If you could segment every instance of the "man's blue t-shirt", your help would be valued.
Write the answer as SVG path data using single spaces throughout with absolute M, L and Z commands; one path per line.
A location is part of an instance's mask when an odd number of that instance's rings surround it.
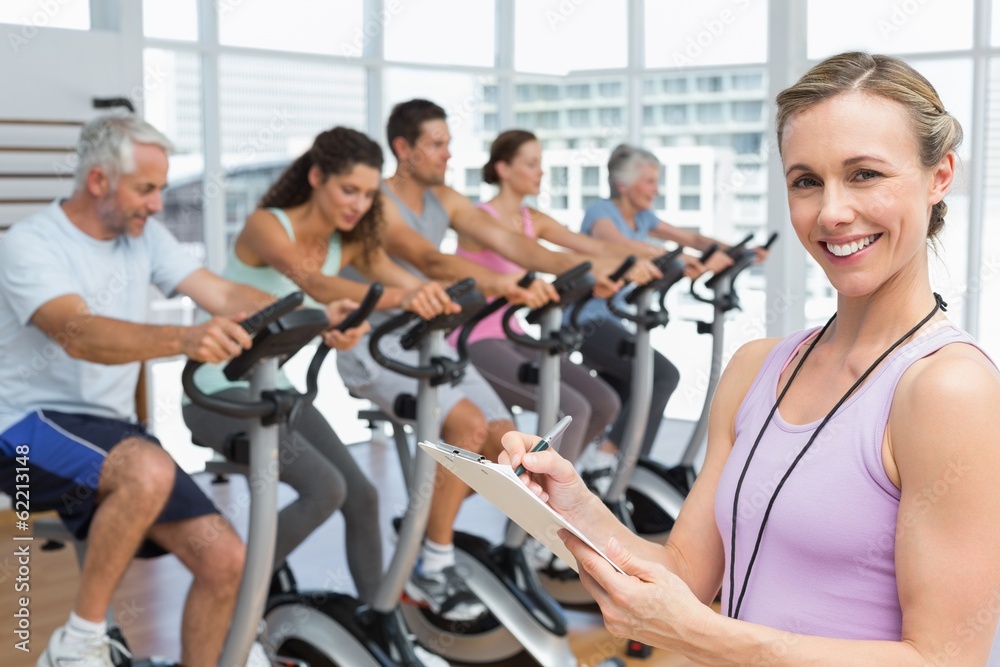
M 583 221 L 581 225 L 581 233 L 593 236 L 593 226 L 600 219 L 609 219 L 620 233 L 628 239 L 643 242 L 650 242 L 650 232 L 658 225 L 660 221 L 652 210 L 645 210 L 636 214 L 634 220 L 636 225 L 634 229 L 626 222 L 621 212 L 611 199 L 601 199 L 591 205 L 586 209 Z M 606 301 L 599 299 L 590 299 L 580 311 L 579 319 L 580 323 L 609 319 L 620 320 L 607 307 Z
M 13 225 L 0 240 L 0 434 L 34 409 L 51 410 L 128 420 L 135 417 L 135 395 L 140 363 L 105 365 L 70 358 L 61 344 L 77 333 L 74 329 L 58 333 L 53 340 L 30 322 L 37 309 L 58 296 L 79 294 L 94 315 L 140 323 L 147 320 L 150 283 L 168 295 L 199 266 L 162 224 L 150 218 L 139 237 L 122 236 L 103 242 L 84 233 L 67 218 L 58 201 L 43 210 Z

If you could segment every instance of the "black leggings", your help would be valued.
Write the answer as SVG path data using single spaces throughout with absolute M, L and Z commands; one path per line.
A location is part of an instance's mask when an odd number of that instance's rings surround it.
M 279 449 L 280 480 L 290 485 L 299 496 L 279 512 L 274 567 L 281 564 L 295 548 L 339 509 L 343 512 L 345 523 L 345 541 L 349 568 L 361 600 L 371 602 L 382 576 L 382 542 L 379 528 L 378 495 L 375 488 L 359 468 L 348 450 L 319 411 L 311 406 L 299 414 L 292 432 L 280 426 Z M 221 415 L 190 404 L 183 407 L 184 420 L 196 440 L 220 452 L 230 434 L 249 430 L 249 421 Z M 249 392 L 242 388 L 229 388 L 215 395 L 239 401 L 247 401 Z
M 619 395 L 623 407 L 607 438 L 616 444 L 621 444 L 630 405 L 632 360 L 621 356 L 620 351 L 623 342 L 634 338 L 617 319 L 604 318 L 584 323 L 583 329 L 585 337 L 581 352 L 586 365 L 594 369 Z M 641 456 L 648 456 L 656 437 L 666 405 L 679 383 L 679 373 L 676 367 L 660 353 L 653 351 L 653 382 L 648 421 L 642 443 Z
M 591 375 L 588 368 L 574 364 L 562 357 L 560 368 L 561 378 L 559 416 L 571 415 L 574 419 L 557 449 L 561 455 L 571 461 L 575 461 L 588 443 L 602 435 L 619 413 L 620 403 L 616 394 L 604 381 Z M 483 377 L 487 380 L 508 407 L 516 405 L 529 410 L 537 410 L 537 386 L 523 383 L 518 377 L 518 369 L 523 363 L 537 361 L 537 352 L 525 350 L 507 339 L 484 339 L 469 345 L 470 360 Z

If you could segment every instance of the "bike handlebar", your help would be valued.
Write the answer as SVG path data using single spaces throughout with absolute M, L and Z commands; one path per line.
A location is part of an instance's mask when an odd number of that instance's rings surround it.
M 467 278 L 445 289 L 449 297 L 453 302 L 467 296 L 472 297 L 461 303 L 462 311 L 457 314 L 443 314 L 429 320 L 423 320 L 413 312 L 403 312 L 380 325 L 373 331 L 369 344 L 369 350 L 375 361 L 385 368 L 412 378 L 443 381 L 450 377 L 455 378 L 460 377 L 462 370 L 468 362 L 468 356 L 460 354 L 458 359 L 435 358 L 435 363 L 426 366 L 412 365 L 389 358 L 380 350 L 379 343 L 388 334 L 417 320 L 415 326 L 401 336 L 401 344 L 406 350 L 415 345 L 430 331 L 457 327 L 485 302 L 480 292 L 474 289 L 475 281 L 471 278 Z
M 585 294 L 588 298 L 595 282 L 593 277 L 588 274 L 592 267 L 591 262 L 583 262 L 553 279 L 552 285 L 560 296 L 560 302 L 550 302 L 536 309 L 531 310 L 525 318 L 530 324 L 537 324 L 545 313 L 558 305 L 562 307 L 572 306 Z M 523 305 L 512 305 L 504 313 L 502 320 L 503 330 L 510 340 L 528 348 L 552 351 L 560 348 L 564 344 L 556 340 L 539 340 L 527 335 L 514 331 L 511 325 L 511 321 L 515 313 L 524 307 Z
M 294 310 L 304 302 L 303 292 L 295 292 L 258 311 L 239 323 L 254 339 L 254 346 L 232 359 L 223 370 L 228 380 L 236 380 L 243 376 L 262 359 L 279 356 L 289 356 L 306 344 L 328 324 L 325 314 L 315 309 Z M 195 371 L 205 363 L 191 359 L 187 362 L 182 372 L 182 387 L 194 403 L 208 410 L 239 418 L 264 418 L 273 417 L 279 408 L 272 400 L 234 401 L 206 394 L 197 387 L 194 379 Z
M 382 283 L 376 282 L 370 285 L 369 289 L 358 308 L 353 311 L 340 323 L 333 328 L 336 330 L 342 332 L 355 328 L 365 321 L 375 309 L 379 300 L 385 291 Z M 321 342 L 308 367 L 306 378 L 307 388 L 302 400 L 307 404 L 311 404 L 318 394 L 318 377 L 320 369 L 331 348 L 325 342 Z

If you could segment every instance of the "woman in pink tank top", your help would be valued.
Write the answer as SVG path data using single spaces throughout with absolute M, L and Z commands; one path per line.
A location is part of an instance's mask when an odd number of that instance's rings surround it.
M 702 470 L 665 546 L 648 543 L 629 532 L 588 492 L 570 464 L 551 451 L 525 455 L 537 437 L 507 433 L 500 461 L 528 468 L 533 489 L 621 567 L 623 575 L 578 539 L 565 537 L 612 633 L 679 652 L 700 664 L 999 665 L 1000 651 L 991 652 L 1000 604 L 1000 373 L 972 338 L 947 321 L 943 299 L 931 290 L 927 249 L 942 229 L 962 131 L 926 78 L 898 58 L 846 52 L 819 63 L 777 98 L 777 135 L 792 225 L 799 239 L 838 292 L 837 313 L 821 328 L 748 344 L 735 353 L 721 380 L 712 407 L 708 450 Z M 710 606 L 721 589 L 721 615 Z
M 485 182 L 500 186 L 494 199 L 479 205 L 507 229 L 586 255 L 622 259 L 629 255 L 628 248 L 601 243 L 590 237 L 574 233 L 547 215 L 523 205 L 525 197 L 538 194 L 542 175 L 540 143 L 532 133 L 520 130 L 510 130 L 500 134 L 492 144 L 490 161 L 482 168 Z M 559 415 L 571 414 L 575 420 L 561 440 L 560 452 L 569 460 L 574 461 L 587 444 L 601 437 L 618 415 L 620 402 L 615 391 L 587 368 L 562 359 Z M 523 363 L 535 361 L 535 353 L 521 348 L 507 338 L 501 325 L 502 311 L 482 321 L 469 337 L 470 360 L 508 405 L 534 410 L 536 406 L 537 387 L 521 382 L 517 370 Z M 467 235 L 459 234 L 457 254 L 500 273 L 526 273 L 524 268 L 481 246 Z

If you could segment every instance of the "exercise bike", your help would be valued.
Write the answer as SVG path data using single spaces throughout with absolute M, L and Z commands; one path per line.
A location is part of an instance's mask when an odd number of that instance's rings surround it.
M 642 457 L 636 463 L 634 474 L 623 483 L 621 467 L 609 491 L 620 495 L 624 489 L 625 504 L 636 532 L 650 540 L 664 542 L 696 477 L 694 466 L 705 444 L 712 400 L 721 375 L 725 314 L 740 307 L 740 301 L 734 287 L 736 278 L 756 260 L 756 250 L 746 247 L 753 237 L 752 233 L 726 251 L 734 264 L 706 279 L 704 286 L 714 292 L 710 298 L 698 294 L 697 281 L 691 281 L 690 292 L 696 300 L 713 305 L 713 319 L 709 322 L 697 322 L 698 334 L 711 334 L 713 341 L 710 373 L 703 408 L 679 463 L 674 466 L 667 466 L 648 457 Z M 769 249 L 777 237 L 777 233 L 773 233 L 762 248 Z M 633 381 L 641 370 L 641 366 L 634 366 Z M 620 312 L 616 312 L 619 316 L 630 317 Z
M 472 622 L 450 622 L 425 607 L 403 605 L 404 620 L 420 644 L 449 659 L 469 663 L 495 663 L 526 653 L 545 667 L 575 667 L 577 661 L 568 646 L 567 625 L 561 609 L 540 588 L 521 551 L 495 547 L 483 538 L 455 531 L 456 567 L 467 574 L 468 586 L 490 611 Z M 483 317 L 507 304 L 498 298 L 483 312 L 484 299 L 477 291 L 477 304 L 451 290 L 462 288 L 463 282 L 448 291 L 463 308 L 463 313 L 419 322 L 400 338 L 404 349 L 420 348 L 418 367 L 396 361 L 381 350 L 378 343 L 388 334 L 409 325 L 416 317 L 407 312 L 379 326 L 372 334 L 370 349 L 375 360 L 385 368 L 420 380 L 417 397 L 402 395 L 395 400 L 395 417 L 416 420 L 416 440 L 436 441 L 439 436 L 436 387 L 445 382 L 457 382 L 468 360 L 467 336 L 458 340 L 456 360 L 443 355 L 445 334 L 479 312 Z M 372 421 L 388 421 L 393 424 L 404 470 L 410 499 L 407 513 L 400 525 L 398 547 L 412 554 L 399 574 L 399 591 L 412 568 L 425 530 L 436 466 L 433 459 L 421 451 L 412 457 L 400 424 L 384 413 L 368 410 L 359 415 Z
M 224 401 L 201 395 L 191 400 L 210 399 L 202 407 L 237 417 L 257 420 L 247 442 L 250 472 L 255 480 L 249 491 L 250 515 L 246 562 L 239 589 L 235 612 L 220 660 L 222 665 L 241 665 L 245 663 L 258 629 L 266 593 L 266 573 L 270 571 L 277 517 L 277 471 L 268 463 L 276 458 L 278 445 L 276 424 L 287 418 L 286 407 L 267 392 L 273 385 L 279 357 L 291 356 L 329 324 L 321 311 L 294 311 L 303 301 L 302 293 L 296 293 L 265 308 L 244 320 L 241 325 L 254 340 L 254 346 L 229 362 L 225 372 L 234 380 L 250 373 L 251 394 L 261 398 L 253 402 Z M 172 667 L 176 664 L 162 657 L 132 658 L 124 635 L 115 620 L 113 610 L 108 610 L 108 633 L 125 651 L 112 648 L 111 660 L 118 667 Z M 57 519 L 40 519 L 35 522 L 36 536 L 47 538 L 45 550 L 61 548 L 66 542 L 74 541 L 81 570 L 85 557 L 86 543 L 75 539 Z M 183 378 L 186 389 L 201 362 L 190 361 L 185 367 Z M 297 661 L 277 659 L 278 663 L 290 667 L 298 665 Z
M 635 356 L 632 381 L 633 410 L 628 416 L 621 449 L 622 460 L 618 473 L 628 480 L 641 446 L 643 429 L 648 415 L 648 400 L 652 387 L 652 363 L 649 330 L 666 323 L 667 315 L 665 307 L 657 311 L 649 309 L 652 292 L 667 290 L 683 276 L 684 263 L 678 258 L 681 248 L 653 260 L 663 277 L 624 292 L 623 297 L 627 303 L 638 304 L 640 315 L 624 314 L 638 325 L 637 340 L 621 353 L 624 358 Z M 577 574 L 570 569 L 560 569 L 550 566 L 537 572 L 545 589 L 562 604 L 593 609 L 593 599 L 581 583 Z M 632 527 L 631 519 L 619 492 L 617 496 L 607 494 L 605 501 L 620 520 L 627 526 Z M 542 384 L 541 396 L 553 394 L 558 403 L 558 385 Z M 580 302 L 567 319 L 573 329 L 578 330 L 574 316 L 579 312 Z M 611 278 L 619 278 L 627 271 L 628 266 L 622 266 Z
M 246 563 L 233 624 L 220 661 L 221 665 L 243 665 L 265 609 L 268 582 L 273 566 L 273 556 L 277 527 L 277 487 L 278 425 L 293 420 L 304 399 L 310 403 L 315 396 L 299 396 L 295 391 L 275 389 L 278 367 L 324 330 L 329 324 L 324 312 L 313 309 L 294 310 L 303 303 L 304 295 L 297 291 L 244 321 L 248 333 L 257 330 L 253 347 L 228 363 L 223 372 L 230 381 L 250 376 L 250 396 L 258 399 L 254 402 L 241 402 L 205 394 L 196 387 L 194 375 L 203 362 L 188 361 L 182 374 L 182 385 L 192 402 L 207 410 L 238 418 L 253 419 L 249 433 L 238 433 L 230 443 L 249 462 L 248 475 L 251 497 L 250 522 Z
M 355 597 L 337 592 L 324 590 L 300 591 L 293 585 L 294 575 L 286 564 L 271 581 L 284 584 L 268 598 L 264 618 L 267 631 L 264 640 L 266 647 L 278 654 L 303 661 L 311 667 L 388 667 L 399 665 L 406 667 L 426 667 L 445 664 L 443 660 L 426 663 L 417 655 L 396 606 L 382 611 L 364 605 Z M 318 374 L 331 348 L 320 344 L 310 363 L 306 376 L 306 393 L 302 394 L 289 390 L 277 392 L 290 406 L 290 424 L 301 410 L 313 402 L 318 392 Z M 335 328 L 344 332 L 361 324 L 374 309 L 383 291 L 381 283 L 375 283 L 370 288 L 359 307 Z M 243 434 L 235 434 L 227 447 L 226 457 L 237 462 L 243 459 L 241 452 L 245 438 Z
M 522 306 L 512 306 L 503 314 L 502 325 L 508 339 L 524 347 L 539 351 L 538 363 L 521 365 L 518 378 L 524 383 L 538 386 L 537 412 L 538 418 L 537 430 L 539 434 L 546 432 L 556 423 L 560 396 L 560 357 L 578 350 L 584 341 L 578 318 L 580 309 L 591 297 L 595 280 L 587 273 L 591 264 L 585 263 L 557 278 L 553 283 L 559 294 L 561 301 L 547 304 L 528 313 L 525 318 L 529 324 L 540 324 L 540 334 L 538 338 L 515 332 L 511 326 L 511 319 Z M 593 606 L 593 600 L 579 583 L 579 579 L 571 569 L 559 570 L 550 562 L 548 566 L 533 572 L 549 595 L 562 604 Z M 509 524 L 504 546 L 509 549 L 518 549 L 524 544 L 525 532 L 514 524 Z M 608 278 L 614 282 L 620 280 L 635 263 L 635 256 L 630 256 Z M 575 583 L 565 584 L 575 578 Z

